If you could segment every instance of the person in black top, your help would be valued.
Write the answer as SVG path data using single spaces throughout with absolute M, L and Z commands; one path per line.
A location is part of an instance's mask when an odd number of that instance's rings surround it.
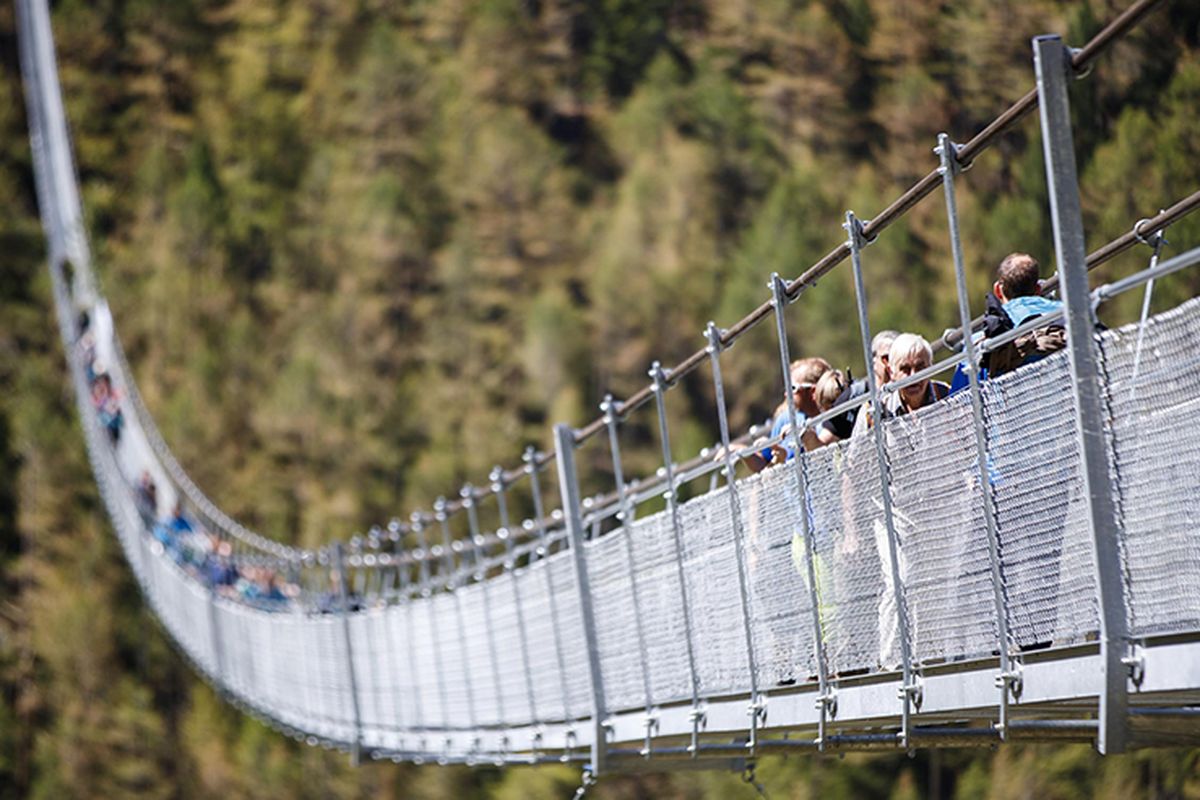
M 818 382 L 815 391 L 816 401 L 822 414 L 844 403 L 868 393 L 868 387 L 866 379 L 853 380 L 848 371 L 835 370 L 827 371 Z M 850 438 L 858 414 L 862 407 L 858 406 L 843 412 L 819 424 L 816 428 L 817 438 L 821 445 Z
M 866 378 L 854 380 L 848 370 L 830 370 L 824 374 L 814 390 L 815 400 L 820 414 L 853 399 L 866 395 L 870 391 Z M 816 443 L 809 450 L 851 437 L 857 417 L 864 406 L 856 406 L 817 426 L 814 431 Z M 871 343 L 872 367 L 878 386 L 882 386 L 890 380 L 891 375 L 889 363 L 891 346 L 900 333 L 893 330 L 884 330 L 874 336 Z

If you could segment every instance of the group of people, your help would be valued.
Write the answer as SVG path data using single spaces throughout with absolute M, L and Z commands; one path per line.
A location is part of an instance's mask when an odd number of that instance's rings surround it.
M 154 548 L 167 555 L 183 570 L 222 597 L 238 600 L 268 610 L 280 610 L 299 595 L 299 587 L 293 582 L 286 581 L 272 568 L 237 562 L 229 541 L 207 530 L 186 511 L 182 500 L 176 500 L 167 514 L 160 513 L 161 500 L 156 482 L 148 469 L 142 469 L 136 481 L 131 481 L 135 504 L 146 529 L 151 533 Z M 78 318 L 78 351 L 89 386 L 92 407 L 114 448 L 121 444 L 125 421 L 120 393 L 97 352 L 97 335 L 86 312 Z
M 90 316 L 84 312 L 78 319 L 80 334 L 78 345 L 89 387 L 92 407 L 114 446 L 119 442 L 124 425 L 124 419 L 120 401 L 120 396 L 109 374 L 100 363 L 97 357 L 95 335 L 90 326 Z
M 279 610 L 299 593 L 295 583 L 286 582 L 273 568 L 237 562 L 234 558 L 231 543 L 204 529 L 184 508 L 182 501 L 177 500 L 170 514 L 160 516 L 156 484 L 148 471 L 143 471 L 135 490 L 135 501 L 140 515 L 159 551 L 167 554 L 180 568 L 221 596 L 269 610 Z
M 793 570 L 806 585 L 811 568 L 822 629 L 841 631 L 839 663 L 843 669 L 894 668 L 901 660 L 894 577 L 907 586 L 909 579 L 928 582 L 927 563 L 910 565 L 911 554 L 941 546 L 949 555 L 937 562 L 939 591 L 923 585 L 924 593 L 942 591 L 948 596 L 942 607 L 952 607 L 951 597 L 970 595 L 978 578 L 978 567 L 953 559 L 966 558 L 968 531 L 948 532 L 939 545 L 914 535 L 923 527 L 917 505 L 938 502 L 938 498 L 908 491 L 893 498 L 892 514 L 895 533 L 902 545 L 895 550 L 896 573 L 881 567 L 890 543 L 877 483 L 860 481 L 868 474 L 871 449 L 855 447 L 876 424 L 877 411 L 885 420 L 904 417 L 941 402 L 969 385 L 969 376 L 961 364 L 949 383 L 918 375 L 933 366 L 933 346 L 919 334 L 886 330 L 875 335 L 870 345 L 872 377 L 880 392 L 878 407 L 869 400 L 870 382 L 834 368 L 822 357 L 805 357 L 791 363 L 790 403 L 777 407 L 769 435 L 758 439 L 742 460 L 754 473 L 791 460 L 797 443 L 811 451 L 845 439 L 852 443 L 841 458 L 831 460 L 840 481 L 836 488 L 809 486 L 806 506 L 814 553 L 798 530 L 791 530 L 790 543 L 780 536 L 791 524 L 781 529 L 765 519 L 760 510 L 767 484 L 751 481 L 746 488 L 747 536 L 752 554 L 791 548 L 790 565 L 768 557 L 758 570 Z M 980 380 L 995 378 L 1065 346 L 1061 301 L 1043 297 L 1039 263 L 1030 255 L 1015 252 L 1001 261 L 988 297 L 984 323 L 974 337 L 980 357 Z M 913 638 L 926 642 L 926 652 L 967 653 L 972 646 L 961 629 L 937 631 L 937 625 L 922 617 L 913 621 Z M 774 591 L 757 590 L 782 577 L 755 581 L 755 602 L 785 620 L 794 598 L 781 602 Z M 785 652 L 795 638 L 783 630 L 763 633 L 780 654 L 779 663 L 792 663 L 801 656 Z M 892 444 L 922 442 L 924 426 L 912 425 L 888 434 Z M 1044 578 L 1054 581 L 1057 565 L 1046 565 Z M 998 465 L 988 462 L 989 473 L 998 480 Z M 922 468 L 918 465 L 906 464 L 900 471 Z M 781 675 L 781 684 L 796 677 Z
M 822 357 L 807 357 L 792 362 L 790 373 L 791 410 L 785 402 L 774 411 L 770 435 L 756 440 L 754 451 L 743 459 L 753 473 L 791 458 L 794 438 L 789 435 L 793 418 L 801 430 L 799 441 L 807 451 L 856 436 L 870 429 L 874 423 L 872 405 L 863 402 L 810 426 L 807 421 L 870 393 L 867 378 L 854 379 L 847 371 L 835 369 Z M 1065 330 L 1056 315 L 1063 309 L 1061 301 L 1043 297 L 1039 262 L 1027 253 L 1011 253 L 1000 263 L 992 289 L 988 294 L 983 329 L 976 334 L 977 340 L 995 339 L 1040 317 L 1046 322 L 983 354 L 979 378 L 995 377 L 1065 347 Z M 885 330 L 875 335 L 871 343 L 872 371 L 877 387 L 908 380 L 933 365 L 932 345 L 919 334 Z M 967 387 L 969 378 L 960 363 L 950 383 L 925 378 L 882 393 L 880 406 L 883 419 L 901 416 L 937 402 Z

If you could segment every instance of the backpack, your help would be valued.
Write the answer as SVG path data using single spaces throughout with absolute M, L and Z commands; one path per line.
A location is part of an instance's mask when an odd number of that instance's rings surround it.
M 1052 323 L 1042 327 L 1036 328 L 997 349 L 990 352 L 986 360 L 989 377 L 995 377 L 1011 371 L 1025 364 L 1031 363 L 1066 347 L 1066 330 L 1060 323 Z

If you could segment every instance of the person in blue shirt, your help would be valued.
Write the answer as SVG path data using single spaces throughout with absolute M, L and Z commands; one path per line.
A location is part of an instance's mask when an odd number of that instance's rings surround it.
M 997 270 L 997 279 L 993 285 L 992 293 L 1001 303 L 1002 310 L 1014 328 L 1037 316 L 1046 315 L 1062 310 L 1062 302 L 1041 296 L 1042 286 L 1039 277 L 1040 265 L 1030 254 L 1012 253 L 1002 261 Z M 991 336 L 999 335 L 992 331 Z
M 1034 257 L 1025 253 L 1010 253 L 999 265 L 995 282 L 987 297 L 983 329 L 975 336 L 979 340 L 995 338 L 1038 317 L 1048 317 L 1062 310 L 1063 302 L 1041 296 L 1040 265 Z M 1061 322 L 1048 321 L 1044 329 L 1040 328 L 982 357 L 980 379 L 995 377 L 1022 365 L 1036 361 L 1065 344 L 1065 333 Z M 969 385 L 964 368 L 961 363 L 956 369 L 951 385 L 952 394 Z
M 819 413 L 814 391 L 818 381 L 830 368 L 829 362 L 819 357 L 797 359 L 791 365 L 790 374 L 791 382 L 790 391 L 797 425 L 803 425 L 808 418 Z M 781 463 L 791 456 L 791 438 L 785 438 L 771 446 L 763 446 L 744 459 L 751 472 L 758 472 L 773 463 Z M 786 404 L 780 404 L 774 415 L 770 437 L 759 441 L 765 442 L 785 434 L 792 420 Z M 810 431 L 806 431 L 802 438 L 808 450 L 817 445 L 815 439 L 808 441 L 815 435 Z

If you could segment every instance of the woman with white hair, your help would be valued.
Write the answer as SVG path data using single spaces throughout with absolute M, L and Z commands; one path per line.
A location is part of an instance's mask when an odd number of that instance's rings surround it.
M 876 513 L 870 516 L 870 539 L 873 543 L 879 571 L 877 603 L 878 623 L 878 664 L 889 669 L 898 667 L 901 661 L 900 633 L 892 570 L 882 567 L 884 555 L 888 549 L 888 529 L 884 521 L 882 504 L 876 503 Z M 892 343 L 887 357 L 891 382 L 900 382 L 910 378 L 931 366 L 933 356 L 931 346 L 921 335 L 902 332 Z M 928 406 L 949 395 L 949 387 L 946 383 L 924 379 L 885 393 L 881 399 L 883 419 L 901 416 Z M 905 507 L 912 503 L 896 502 L 892 509 L 897 538 L 902 542 L 910 540 L 918 534 L 920 514 L 905 513 Z M 861 501 L 860 491 L 877 492 L 879 487 L 853 486 L 848 480 L 843 486 L 843 502 L 848 509 Z M 908 581 L 908 549 L 901 545 L 896 552 L 896 567 L 902 586 Z M 873 425 L 873 410 L 868 405 L 856 420 L 853 437 Z M 869 450 L 860 439 L 851 450 Z M 848 535 L 857 535 L 848 529 Z

